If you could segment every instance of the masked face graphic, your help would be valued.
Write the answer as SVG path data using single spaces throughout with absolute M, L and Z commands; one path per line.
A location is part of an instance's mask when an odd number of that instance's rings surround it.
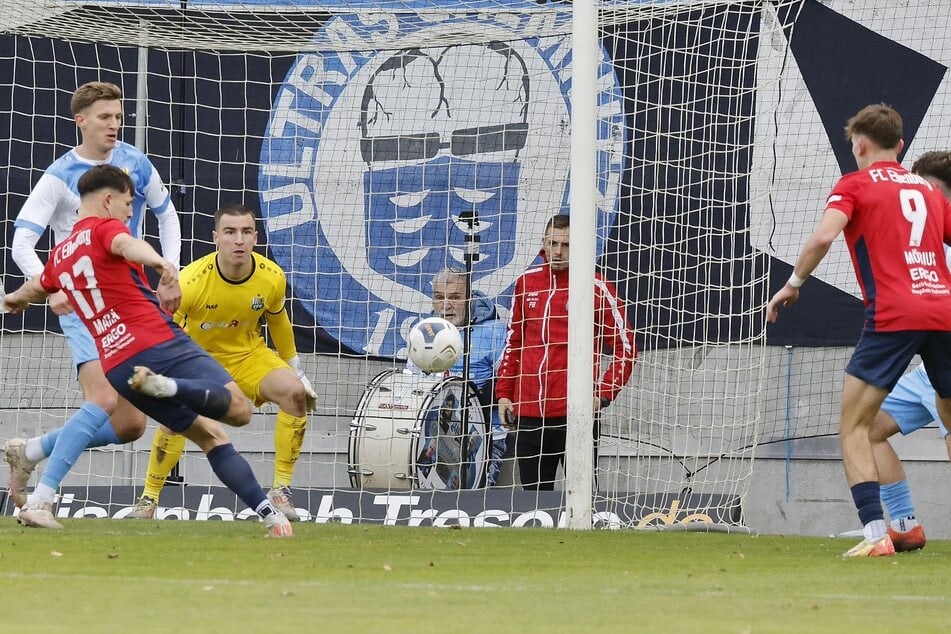
M 426 293 L 426 284 L 433 273 L 446 265 L 463 269 L 466 232 L 478 234 L 481 257 L 473 264 L 474 280 L 512 263 L 516 247 L 504 237 L 517 235 L 519 165 L 518 154 L 526 144 L 529 80 L 523 59 L 505 44 L 490 44 L 486 46 L 459 46 L 432 52 L 411 50 L 385 60 L 367 85 L 361 106 L 361 154 L 367 166 L 364 176 L 364 226 L 369 268 L 397 284 Z M 477 93 L 496 92 L 489 101 L 495 108 L 478 107 Z M 412 112 L 406 113 L 408 103 L 413 105 Z
M 277 95 L 262 151 L 260 189 L 269 249 L 286 271 L 295 299 L 329 335 L 354 351 L 380 356 L 403 356 L 410 326 L 431 309 L 430 278 L 443 267 L 465 268 L 467 256 L 479 255 L 472 263 L 473 288 L 506 305 L 514 281 L 538 256 L 538 240 L 550 216 L 567 210 L 570 145 L 568 92 L 571 84 L 571 39 L 559 34 L 540 38 L 521 34 L 528 26 L 497 22 L 488 16 L 378 16 L 369 22 L 359 15 L 342 15 L 328 22 L 323 31 L 335 37 L 335 49 L 301 54 Z M 599 111 L 608 123 L 599 126 L 599 163 L 603 168 L 603 197 L 599 206 L 599 231 L 614 222 L 624 136 L 611 136 L 610 130 L 623 128 L 623 106 L 610 61 L 605 58 L 599 71 Z M 489 36 L 484 44 L 419 48 L 421 42 L 455 41 L 472 27 Z

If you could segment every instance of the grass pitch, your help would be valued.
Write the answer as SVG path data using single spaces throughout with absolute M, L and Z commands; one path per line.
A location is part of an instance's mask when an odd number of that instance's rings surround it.
M 65 521 L 65 532 L 20 528 L 11 517 L 0 520 L 0 631 L 74 632 L 266 632 L 289 631 L 358 632 L 831 632 L 945 632 L 951 610 L 951 591 L 944 581 L 951 566 L 951 541 L 930 541 L 924 550 L 887 559 L 841 560 L 837 556 L 855 540 L 687 533 L 573 532 L 544 529 L 444 529 L 298 523 L 294 540 L 266 540 L 261 524 L 242 522 L 123 521 L 86 519 Z

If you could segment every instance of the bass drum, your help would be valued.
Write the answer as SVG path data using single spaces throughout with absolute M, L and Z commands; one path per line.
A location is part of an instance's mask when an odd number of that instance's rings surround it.
M 471 489 L 483 486 L 489 453 L 485 416 L 473 385 L 469 382 L 468 390 L 460 377 L 438 378 L 389 370 L 378 375 L 369 383 L 359 403 L 356 417 L 351 421 L 349 439 L 349 473 L 352 487 L 361 489 L 406 490 L 411 488 L 445 490 Z M 469 408 L 463 408 L 464 397 L 468 400 Z

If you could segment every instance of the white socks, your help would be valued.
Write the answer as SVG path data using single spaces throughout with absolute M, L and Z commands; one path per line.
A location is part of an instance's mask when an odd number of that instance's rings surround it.
M 56 491 L 47 485 L 46 485 L 41 482 L 35 488 L 33 492 L 28 495 L 27 504 L 30 504 L 38 502 L 46 502 L 52 504 L 54 501 Z
M 863 534 L 866 540 L 871 541 L 876 541 L 882 538 L 886 533 L 886 525 L 884 520 L 875 520 L 870 522 L 863 527 Z
M 918 523 L 915 517 L 911 516 L 892 520 L 890 524 L 892 529 L 897 532 L 904 533 L 913 529 Z
M 27 459 L 34 463 L 38 463 L 48 457 L 43 451 L 42 445 L 40 437 L 36 437 L 26 440 L 25 453 Z

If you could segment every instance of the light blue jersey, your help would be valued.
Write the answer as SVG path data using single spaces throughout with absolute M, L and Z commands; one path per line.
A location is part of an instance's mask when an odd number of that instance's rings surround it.
M 169 193 L 157 171 L 147 157 L 135 147 L 123 142 L 118 142 L 105 161 L 88 160 L 80 156 L 75 148 L 60 157 L 49 166 L 32 191 L 17 216 L 12 247 L 13 259 L 28 279 L 43 271 L 43 264 L 35 250 L 36 243 L 49 226 L 52 230 L 54 245 L 66 240 L 75 224 L 80 203 L 78 181 L 92 167 L 106 163 L 120 168 L 130 176 L 135 188 L 133 195 L 133 213 L 128 225 L 133 236 L 139 239 L 143 233 L 145 207 L 151 209 L 158 221 L 162 255 L 177 266 L 179 262 L 181 246 L 181 232 L 175 208 L 171 202 Z M 60 315 L 60 324 L 72 352 L 74 364 L 77 368 L 86 362 L 98 359 L 98 354 L 91 336 L 75 314 Z
M 55 245 L 68 237 L 75 221 L 80 202 L 77 186 L 79 179 L 93 166 L 106 163 L 119 167 L 130 176 L 135 186 L 133 202 L 133 214 L 128 224 L 133 237 L 142 237 L 145 207 L 148 206 L 159 219 L 163 255 L 177 265 L 180 249 L 180 229 L 172 236 L 167 236 L 161 229 L 170 226 L 168 221 L 178 224 L 168 191 L 154 167 L 147 157 L 133 146 L 123 142 L 118 142 L 106 161 L 91 161 L 83 158 L 73 149 L 54 161 L 47 169 L 31 193 L 16 219 L 14 227 L 28 229 L 40 237 L 49 226 L 53 231 Z M 38 259 L 26 265 L 17 261 L 24 274 L 30 277 L 38 273 L 42 266 Z M 162 218 L 167 214 L 171 214 L 170 218 Z

